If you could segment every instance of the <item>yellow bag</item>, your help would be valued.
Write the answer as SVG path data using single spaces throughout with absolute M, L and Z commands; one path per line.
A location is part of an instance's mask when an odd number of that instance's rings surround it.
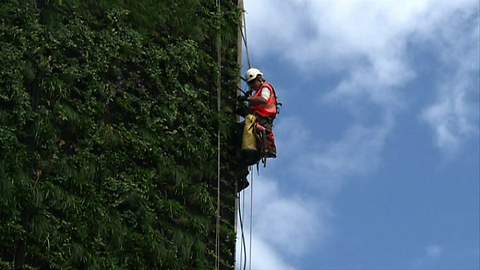
M 252 165 L 256 163 L 260 160 L 260 153 L 257 147 L 258 137 L 257 133 L 255 129 L 256 123 L 256 115 L 248 114 L 245 118 L 244 127 L 242 137 L 242 145 L 241 152 L 245 162 L 248 165 Z
M 243 131 L 242 140 L 242 146 L 241 151 L 248 150 L 257 151 L 257 135 L 255 131 L 256 117 L 255 115 L 249 114 L 245 117 L 245 123 Z

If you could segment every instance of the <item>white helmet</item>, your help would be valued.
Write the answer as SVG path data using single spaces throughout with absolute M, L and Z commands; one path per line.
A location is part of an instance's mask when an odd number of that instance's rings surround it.
M 263 76 L 262 72 L 258 69 L 254 68 L 251 68 L 247 70 L 245 74 L 245 80 L 247 83 L 255 79 L 259 76 Z

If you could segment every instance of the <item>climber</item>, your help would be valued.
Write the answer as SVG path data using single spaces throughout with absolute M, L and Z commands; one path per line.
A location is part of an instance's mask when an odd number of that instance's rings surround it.
M 238 114 L 246 118 L 247 123 L 247 116 L 254 116 L 255 128 L 256 133 L 260 135 L 260 140 L 259 145 L 261 153 L 261 158 L 276 158 L 276 147 L 275 138 L 273 132 L 273 123 L 278 113 L 278 106 L 276 94 L 272 85 L 266 82 L 261 71 L 255 68 L 251 68 L 245 72 L 245 81 L 251 89 L 243 96 L 238 96 L 237 99 L 242 102 L 247 101 L 249 105 L 248 110 L 243 112 L 237 111 Z

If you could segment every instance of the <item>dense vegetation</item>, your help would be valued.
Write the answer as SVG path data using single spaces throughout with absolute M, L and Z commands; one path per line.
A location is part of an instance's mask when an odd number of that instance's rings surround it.
M 228 107 L 233 104 L 238 76 L 236 41 L 240 15 L 235 1 L 222 1 L 220 11 L 213 0 L 3 0 L 0 6 L 0 269 L 212 269 L 215 258 L 215 233 L 217 161 L 217 129 L 221 130 L 223 172 L 231 170 L 235 165 L 232 159 L 232 127 L 236 123 Z M 230 266 L 235 239 L 232 221 L 223 219 L 221 233 L 222 247 L 223 268 Z M 234 196 L 231 179 L 223 179 L 222 199 L 226 201 Z M 216 79 L 221 71 L 222 111 L 218 113 Z M 222 69 L 217 64 L 216 47 L 221 39 Z M 231 212 L 233 204 L 222 207 Z

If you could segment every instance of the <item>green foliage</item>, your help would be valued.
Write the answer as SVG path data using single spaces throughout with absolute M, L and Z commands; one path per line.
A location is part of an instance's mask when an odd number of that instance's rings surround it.
M 222 149 L 229 149 L 229 132 L 233 117 L 226 106 L 219 114 L 216 107 L 215 77 L 218 70 L 213 42 L 217 33 L 222 36 L 222 76 L 223 102 L 230 105 L 234 97 L 238 70 L 235 47 L 240 14 L 234 3 L 222 3 L 222 13 L 217 13 L 213 1 L 96 0 L 10 1 L 0 3 L 0 178 L 0 269 L 11 269 L 14 264 L 24 264 L 25 269 L 211 269 L 216 207 L 215 194 L 217 166 L 217 128 L 221 130 Z M 223 223 L 221 232 L 227 239 L 234 239 L 233 224 Z M 222 160 L 228 160 L 231 153 L 227 151 L 222 153 Z M 233 162 L 224 162 L 224 170 L 233 167 Z M 226 247 L 225 255 L 233 251 Z

